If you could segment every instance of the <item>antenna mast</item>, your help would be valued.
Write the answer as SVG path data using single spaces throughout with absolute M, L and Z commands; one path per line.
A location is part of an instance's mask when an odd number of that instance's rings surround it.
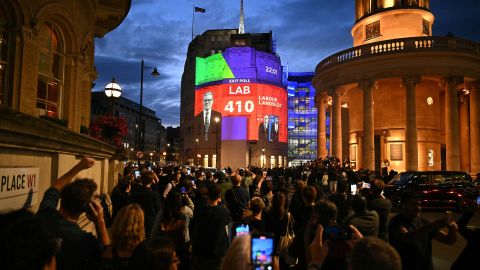
M 243 34 L 245 33 L 244 28 L 244 19 L 243 4 L 243 0 L 241 0 L 240 7 L 240 19 L 239 30 L 239 34 Z

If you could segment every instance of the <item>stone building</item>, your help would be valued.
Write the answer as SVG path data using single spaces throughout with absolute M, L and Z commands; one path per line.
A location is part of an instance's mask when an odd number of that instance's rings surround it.
M 20 175 L 22 169 L 36 176 L 37 180 L 33 187 L 22 190 L 0 189 L 0 210 L 16 208 L 21 205 L 29 191 L 33 191 L 32 207 L 38 206 L 37 194 L 42 195 L 55 179 L 64 173 L 84 155 L 93 156 L 97 161 L 95 167 L 85 172 L 80 176 L 94 178 L 99 185 L 100 192 L 106 192 L 111 186 L 116 162 L 112 158 L 116 151 L 114 147 L 81 134 L 90 123 L 90 101 L 92 84 L 96 77 L 94 62 L 94 38 L 100 38 L 117 27 L 123 21 L 130 9 L 131 0 L 90 0 L 80 1 L 58 0 L 10 0 L 0 2 L 0 174 L 11 182 L 13 175 Z
M 326 153 L 324 114 L 330 97 L 332 101 L 332 154 L 344 159 L 348 157 L 357 168 L 379 169 L 383 160 L 389 159 L 391 168 L 397 171 L 416 170 L 461 170 L 473 173 L 480 172 L 480 43 L 451 36 L 431 36 L 434 19 L 427 0 L 355 0 L 355 22 L 351 31 L 354 47 L 337 53 L 321 61 L 317 66 L 313 83 L 317 91 L 316 102 L 319 113 L 318 154 L 323 157 Z M 344 115 L 348 118 L 348 126 L 342 125 Z M 342 115 L 342 106 L 348 108 L 348 113 Z M 344 129 L 348 129 L 347 137 Z

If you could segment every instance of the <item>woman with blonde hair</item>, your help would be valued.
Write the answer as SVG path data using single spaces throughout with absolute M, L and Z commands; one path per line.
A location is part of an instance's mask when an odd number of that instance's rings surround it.
M 121 209 L 115 219 L 111 228 L 111 234 L 112 244 L 106 251 L 104 256 L 105 260 L 105 269 L 128 269 L 128 263 L 129 259 L 137 245 L 142 242 L 145 238 L 144 216 L 142 208 L 137 204 L 131 204 Z

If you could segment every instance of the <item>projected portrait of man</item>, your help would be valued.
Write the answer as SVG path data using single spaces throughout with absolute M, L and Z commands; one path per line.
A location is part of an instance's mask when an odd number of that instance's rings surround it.
M 271 120 L 270 131 L 270 141 L 274 142 L 278 142 L 279 140 L 279 117 L 277 116 L 273 116 Z
M 209 141 L 209 136 L 213 133 L 219 132 L 219 127 L 221 119 L 221 113 L 212 109 L 214 100 L 212 92 L 206 92 L 203 96 L 203 108 L 201 113 L 197 114 L 195 120 L 200 138 L 203 141 Z
M 259 125 L 258 134 L 258 141 L 261 142 L 268 142 L 269 140 L 269 126 L 270 120 L 269 115 L 264 115 L 263 120 L 263 122 Z

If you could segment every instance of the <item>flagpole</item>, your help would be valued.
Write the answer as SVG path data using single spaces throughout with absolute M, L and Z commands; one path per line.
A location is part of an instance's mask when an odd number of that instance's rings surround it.
M 194 29 L 194 21 L 195 7 L 196 6 L 192 5 L 192 39 L 193 41 Z

